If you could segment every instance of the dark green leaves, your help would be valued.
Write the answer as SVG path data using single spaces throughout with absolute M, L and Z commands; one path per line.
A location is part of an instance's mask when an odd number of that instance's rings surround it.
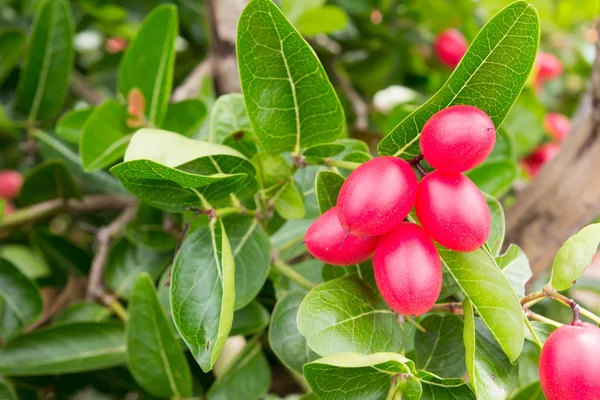
M 419 331 L 415 332 L 415 362 L 418 368 L 422 369 L 435 374 L 441 377 L 456 378 L 462 377 L 465 371 L 465 349 L 463 343 L 463 324 L 460 318 L 451 314 L 436 314 L 428 316 L 419 323 L 426 329 L 427 333 Z
M 0 398 L 4 400 L 18 400 L 18 397 L 11 383 L 3 379 L 0 379 Z
M 332 171 L 319 171 L 316 177 L 315 184 L 315 191 L 320 212 L 323 213 L 336 205 L 339 192 L 345 180 L 344 177 L 337 173 Z
M 211 370 L 231 329 L 235 301 L 234 266 L 233 254 L 222 223 L 220 219 L 212 222 L 210 226 L 197 229 L 186 239 L 176 257 L 172 272 L 171 293 L 171 308 L 176 326 L 201 368 L 205 371 Z
M 126 329 L 127 347 L 127 356 L 130 371 L 137 382 L 149 393 L 157 397 L 170 397 L 181 398 L 190 397 L 192 390 L 191 375 L 188 364 L 170 323 L 160 305 L 153 282 L 149 275 L 143 273 L 136 280 L 133 286 L 129 304 L 129 318 Z
M 172 5 L 164 5 L 156 8 L 145 19 L 134 40 L 129 46 L 119 68 L 118 85 L 122 96 L 126 98 L 132 89 L 137 88 L 144 94 L 146 107 L 145 114 L 150 127 L 161 127 L 166 114 L 169 98 L 171 93 L 175 53 L 175 41 L 178 31 L 177 9 Z
M 37 285 L 29 279 L 11 263 L 3 259 L 0 259 L 0 337 L 6 340 L 11 338 L 20 332 L 26 326 L 35 322 L 42 312 L 43 305 Z
M 270 316 L 266 308 L 257 300 L 253 300 L 248 304 L 234 313 L 232 326 L 230 334 L 231 336 L 238 335 L 250 335 L 258 332 L 265 328 L 269 324 Z
M 378 148 L 380 155 L 396 155 L 408 160 L 420 154 L 419 141 L 421 128 L 431 116 L 442 109 L 452 105 L 465 104 L 476 106 L 488 114 L 498 129 L 521 91 L 529 75 L 536 57 L 539 39 L 539 21 L 536 10 L 525 1 L 518 1 L 501 10 L 480 32 L 446 84 L 426 103 L 407 117 L 399 124 L 380 143 Z
M 7 29 L 0 30 L 0 54 L 2 54 L 2 60 L 0 60 L 0 84 L 5 80 L 8 75 L 16 65 L 21 54 L 25 40 L 25 35 L 23 31 L 17 28 L 9 28 Z
M 80 323 L 65 324 L 38 330 L 32 333 L 21 336 L 0 348 L 0 373 L 13 376 L 57 375 L 65 373 L 82 372 L 116 366 L 125 363 L 125 337 L 123 325 L 119 323 L 96 323 L 84 322 Z
M 593 224 L 585 227 L 576 234 L 569 238 L 561 247 L 554 259 L 552 269 L 551 283 L 554 288 L 558 290 L 565 290 L 572 286 L 573 282 L 580 277 L 584 270 L 590 263 L 600 243 L 600 224 Z
M 56 115 L 63 105 L 69 86 L 69 80 L 74 57 L 73 46 L 74 24 L 68 3 L 64 0 L 46 0 L 41 2 L 37 11 L 28 44 L 24 65 L 21 71 L 17 92 L 16 106 L 22 113 L 27 113 L 29 121 L 46 120 Z
M 354 352 L 364 354 L 388 351 L 398 351 L 401 345 L 402 333 L 395 313 L 391 311 L 379 296 L 373 292 L 366 282 L 354 275 L 350 275 L 326 282 L 311 290 L 305 298 L 300 307 L 298 314 L 298 328 L 300 332 L 306 339 L 311 349 L 323 356 L 344 352 Z
M 322 143 L 333 142 L 344 130 L 344 119 L 343 110 L 320 62 L 310 47 L 286 19 L 278 8 L 269 0 L 252 0 L 243 11 L 238 24 L 237 41 L 237 56 L 244 99 L 252 127 L 264 149 L 272 153 L 291 151 L 299 152 L 303 148 Z
M 60 160 L 55 159 L 44 162 L 37 165 L 27 173 L 20 194 L 21 206 L 29 205 L 57 198 L 63 199 L 76 198 L 80 198 L 81 194 L 65 164 Z

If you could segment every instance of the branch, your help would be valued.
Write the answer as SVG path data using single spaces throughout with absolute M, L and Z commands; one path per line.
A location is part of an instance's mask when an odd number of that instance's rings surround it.
M 87 83 L 85 79 L 78 73 L 74 71 L 71 77 L 70 87 L 72 91 L 87 102 L 93 105 L 97 105 L 103 103 L 106 98 L 102 93 L 98 91 Z
M 17 210 L 13 213 L 4 217 L 3 221 L 0 224 L 0 231 L 11 229 L 51 217 L 63 212 L 67 212 L 71 214 L 83 214 L 96 213 L 114 210 L 119 210 L 138 202 L 133 198 L 120 195 L 88 195 L 81 200 L 71 199 L 67 200 L 63 199 L 54 199 Z
M 208 57 L 197 65 L 184 80 L 175 90 L 171 98 L 171 102 L 176 102 L 197 97 L 201 91 L 205 76 L 209 75 L 211 73 L 213 66 L 213 62 L 212 58 Z

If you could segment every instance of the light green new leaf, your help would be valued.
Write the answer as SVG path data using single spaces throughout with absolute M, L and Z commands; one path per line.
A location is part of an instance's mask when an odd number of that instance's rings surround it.
M 21 332 L 23 328 L 35 322 L 41 314 L 43 308 L 43 304 L 37 284 L 28 278 L 10 262 L 4 259 L 0 258 L 0 337 L 6 341 L 12 338 Z M 1 367 L 3 360 L 0 360 Z
M 82 301 L 73 304 L 68 307 L 53 319 L 53 324 L 68 324 L 78 322 L 100 322 L 105 321 L 111 318 L 112 314 L 111 310 L 97 303 L 86 301 Z
M 193 136 L 198 130 L 206 116 L 207 111 L 206 107 L 202 101 L 198 99 L 189 99 L 175 103 L 169 104 L 163 126 L 164 129 L 170 131 L 179 133 L 187 137 Z
M 438 246 L 441 259 L 464 293 L 470 299 L 475 310 L 490 330 L 492 334 L 511 361 L 516 360 L 522 350 L 524 335 L 523 315 L 519 299 L 510 283 L 496 263 L 483 250 L 479 249 L 472 252 L 455 252 Z
M 126 121 L 128 117 L 127 111 L 124 105 L 113 99 L 108 99 L 94 110 L 82 127 L 79 145 L 79 151 L 82 165 L 85 171 L 89 172 L 101 169 L 111 165 L 122 157 L 132 136 L 133 130 L 127 126 Z
M 74 22 L 68 2 L 64 0 L 43 0 L 39 5 L 34 20 L 32 30 L 30 34 L 24 64 L 20 74 L 16 97 L 16 108 L 22 112 L 28 114 L 28 121 L 46 120 L 56 115 L 62 107 L 68 91 L 70 76 L 74 58 L 73 42 L 74 30 Z
M 298 314 L 298 328 L 300 332 L 306 339 L 311 349 L 322 356 L 345 352 L 354 352 L 364 354 L 399 350 L 403 335 L 398 323 L 396 314 L 391 311 L 379 295 L 373 292 L 366 282 L 354 275 L 350 275 L 326 282 L 311 290 L 305 298 L 300 307 Z
M 0 84 L 3 83 L 6 78 L 16 65 L 18 63 L 25 41 L 25 34 L 20 28 L 8 28 L 0 30 L 0 54 L 2 54 L 2 58 L 0 61 Z
M 274 309 L 269 330 L 269 343 L 273 351 L 285 366 L 301 374 L 303 365 L 311 361 L 316 360 L 319 356 L 310 349 L 306 340 L 298 330 L 297 320 L 298 310 L 305 294 L 301 292 L 294 291 L 288 293 L 279 299 Z
M 0 348 L 0 373 L 12 376 L 31 376 L 54 375 L 90 371 L 117 366 L 125 363 L 126 353 L 124 326 L 120 323 L 108 322 L 97 323 L 81 322 L 54 326 L 37 330 L 31 333 L 21 336 Z
M 511 400 L 547 400 L 543 393 L 540 385 L 539 380 L 524 387 L 519 389 L 512 397 L 511 395 Z
M 302 35 L 309 36 L 313 36 L 319 34 L 326 34 L 341 30 L 347 26 L 349 19 L 345 11 L 340 7 L 333 5 L 327 5 L 322 7 L 310 9 L 302 14 L 294 25 Z
M 341 135 L 345 123 L 343 110 L 335 92 L 320 62 L 314 52 L 271 0 L 252 0 L 244 9 L 239 20 L 237 32 L 237 53 L 242 89 L 251 125 L 263 148 L 270 153 L 280 153 L 286 151 L 294 151 L 298 154 L 301 149 L 322 143 L 332 142 Z
M 248 336 L 261 331 L 268 326 L 270 318 L 268 310 L 257 300 L 253 300 L 245 306 L 234 313 L 232 326 L 230 336 L 241 335 Z
M 28 278 L 34 280 L 47 277 L 52 275 L 52 271 L 45 259 L 44 256 L 37 248 L 27 245 L 15 243 L 7 243 L 0 246 L 0 258 L 9 262 Z
M 302 153 L 306 158 L 306 161 L 310 164 L 321 164 L 325 158 L 334 156 L 339 154 L 345 151 L 345 147 L 343 144 L 335 143 L 327 143 L 325 144 L 315 145 L 304 150 Z
M 468 400 L 474 400 L 476 399 L 475 395 L 469 385 L 462 379 L 444 379 L 426 371 L 418 371 L 417 376 L 421 384 L 422 390 L 421 400 L 449 400 L 453 399 Z
M 525 296 L 525 286 L 526 284 L 532 276 L 532 274 L 527 256 L 517 245 L 511 244 L 504 254 L 496 258 L 496 262 L 510 282 L 514 290 L 519 297 Z
M 325 4 L 326 0 L 306 0 L 302 1 L 290 0 L 281 0 L 281 10 L 292 24 L 295 24 L 301 16 L 309 10 L 315 8 L 321 7 Z
M 277 195 L 275 202 L 275 209 L 279 215 L 285 219 L 302 219 L 305 217 L 306 211 L 303 197 L 293 182 L 289 182 L 283 186 L 281 190 Z
M 55 129 L 56 135 L 60 138 L 70 143 L 79 144 L 82 130 L 85 123 L 90 116 L 94 111 L 94 107 L 89 107 L 82 109 L 76 109 L 66 112 L 58 121 Z
M 466 173 L 466 174 L 482 191 L 495 197 L 499 197 L 505 194 L 512 186 L 519 173 L 519 169 L 515 162 L 511 160 L 502 160 L 498 161 L 488 162 Z
M 490 211 L 491 219 L 491 231 L 486 243 L 493 257 L 498 256 L 501 250 L 504 241 L 505 231 L 505 218 L 504 211 L 500 202 L 493 197 L 484 193 L 483 193 Z
M 428 119 L 437 112 L 451 105 L 464 104 L 475 106 L 486 112 L 498 129 L 524 86 L 536 58 L 539 40 L 539 18 L 534 8 L 524 1 L 516 1 L 502 10 L 487 23 L 472 43 L 462 60 L 444 86 L 422 106 L 399 123 L 378 145 L 379 155 L 396 155 L 408 160 L 420 154 L 419 139 L 421 129 Z
M 465 371 L 465 350 L 463 342 L 463 323 L 460 317 L 450 314 L 434 314 L 426 317 L 418 323 L 428 332 L 426 333 L 419 331 L 415 332 L 415 363 L 417 368 L 425 370 L 441 377 L 452 378 L 459 378 L 463 376 Z
M 0 399 L 5 400 L 18 400 L 18 397 L 16 392 L 12 384 L 8 381 L 4 379 L 0 378 Z
M 166 114 L 172 86 L 175 55 L 175 42 L 178 32 L 178 23 L 177 10 L 174 5 L 163 5 L 156 8 L 146 17 L 133 41 L 128 47 L 119 67 L 118 76 L 118 86 L 121 94 L 125 99 L 133 88 L 139 88 L 144 95 L 146 107 L 145 114 L 151 127 L 161 127 Z
M 231 328 L 234 310 L 235 294 L 235 271 L 233 254 L 222 221 L 218 219 L 213 221 L 208 227 L 199 228 L 187 237 L 176 257 L 172 271 L 171 292 L 171 307 L 175 324 L 197 362 L 204 372 L 210 371 L 218 357 Z
M 126 325 L 127 358 L 129 369 L 137 383 L 149 393 L 154 396 L 164 398 L 183 398 L 191 396 L 192 390 L 192 382 L 191 373 L 184 354 L 170 322 L 164 312 L 159 302 L 153 280 L 149 275 L 144 273 L 138 276 L 134 283 L 131 293 L 129 304 L 129 318 Z
M 345 180 L 343 176 L 335 172 L 325 170 L 317 173 L 315 184 L 315 191 L 318 204 L 321 214 L 336 206 L 339 193 Z
M 238 93 L 231 93 L 219 97 L 215 102 L 212 108 L 211 112 L 208 142 L 218 143 L 222 143 L 225 138 L 230 135 L 241 132 L 251 132 L 252 128 L 250 124 L 244 103 L 244 99 L 242 95 Z
M 600 224 L 592 224 L 585 227 L 571 237 L 562 245 L 554 259 L 552 269 L 551 284 L 555 289 L 560 291 L 570 288 L 575 280 L 579 278 L 590 263 L 600 243 Z
M 59 159 L 55 159 L 46 161 L 37 165 L 26 174 L 22 188 L 19 196 L 21 205 L 26 206 L 57 198 L 66 200 L 72 198 L 81 198 L 81 193 L 79 189 L 76 185 L 65 163 Z

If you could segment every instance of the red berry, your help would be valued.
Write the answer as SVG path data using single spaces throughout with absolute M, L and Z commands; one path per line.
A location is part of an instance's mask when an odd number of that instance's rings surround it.
M 11 214 L 14 213 L 15 209 L 15 207 L 13 203 L 7 200 L 4 206 L 3 215 L 6 216 Z
M 357 237 L 348 233 L 341 225 L 339 221 L 337 207 L 334 207 L 327 211 L 314 221 L 309 228 L 305 236 L 305 241 L 308 251 L 316 258 L 326 263 L 340 266 L 357 264 L 368 260 L 374 253 L 379 237 Z
M 23 179 L 20 173 L 16 171 L 12 170 L 4 170 L 0 172 L 0 198 L 7 199 L 13 199 L 19 194 L 21 187 L 23 183 Z
M 552 54 L 543 52 L 539 52 L 536 59 L 534 68 L 537 72 L 537 81 L 542 82 L 554 79 L 558 77 L 562 74 L 563 70 L 563 66 L 561 62 L 557 57 Z
M 376 282 L 381 295 L 388 305 L 395 311 L 403 315 L 420 315 L 430 310 L 439 296 L 442 284 L 442 268 L 438 253 L 433 242 L 418 225 L 406 222 L 382 236 L 376 250 L 373 263 Z
M 554 331 L 547 339 L 541 351 L 539 366 L 539 374 L 540 382 L 543 392 L 548 400 L 600 400 L 600 329 L 592 324 L 577 322 L 575 323 L 563 326 Z
M 344 229 L 357 236 L 378 236 L 389 231 L 402 222 L 409 212 L 415 201 L 418 181 L 415 173 L 406 161 L 392 156 L 383 156 L 367 161 L 351 173 L 341 188 L 337 201 L 339 218 Z
M 496 133 L 493 122 L 485 112 L 476 107 L 465 105 L 457 105 L 443 109 L 432 116 L 425 124 L 421 132 L 420 145 L 424 158 L 431 166 L 442 171 L 451 172 L 463 172 L 473 168 L 483 162 L 493 150 L 496 139 Z
M 436 53 L 441 62 L 451 68 L 455 68 L 460 62 L 468 48 L 468 43 L 462 34 L 458 31 L 454 29 L 447 29 L 438 35 L 435 41 L 434 45 Z
M 562 114 L 558 113 L 550 113 L 545 116 L 544 123 L 544 127 L 550 136 L 559 141 L 565 138 L 570 133 L 571 129 L 571 124 L 569 118 Z
M 553 142 L 541 146 L 535 151 L 522 161 L 522 165 L 526 171 L 531 177 L 535 177 L 543 165 L 548 161 L 552 159 L 557 155 L 560 150 L 560 144 Z
M 416 203 L 416 213 L 423 228 L 428 235 L 442 245 L 452 250 L 466 252 L 475 250 L 485 243 L 489 236 L 491 228 L 491 218 L 488 206 L 484 197 L 476 185 L 464 175 L 457 173 L 446 173 L 439 171 L 434 171 L 426 176 L 419 184 Z

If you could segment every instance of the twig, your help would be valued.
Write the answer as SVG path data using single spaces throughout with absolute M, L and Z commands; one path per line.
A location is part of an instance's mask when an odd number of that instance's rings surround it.
M 368 117 L 369 109 L 367 104 L 365 101 L 352 85 L 345 72 L 338 66 L 336 69 L 335 65 L 332 69 L 334 76 L 337 81 L 339 86 L 345 94 L 352 106 L 353 111 L 355 115 L 354 129 L 358 131 L 364 131 L 368 130 Z
M 273 262 L 273 266 L 283 275 L 305 289 L 310 290 L 317 286 L 305 278 L 301 275 L 295 270 L 288 265 L 284 263 L 281 259 L 277 259 Z
M 70 302 L 77 290 L 77 280 L 71 273 L 64 288 L 50 306 L 45 308 L 40 318 L 34 323 L 25 328 L 26 333 L 32 331 L 45 324 L 49 321 Z
M 543 346 L 543 344 L 535 332 L 529 320 L 526 312 L 524 312 L 523 317 L 524 315 L 524 320 L 527 327 L 539 348 L 541 350 Z
M 526 310 L 526 313 L 529 318 L 529 319 L 540 322 L 557 327 L 557 328 L 562 326 L 563 324 L 531 311 L 532 310 Z
M 176 102 L 197 97 L 202 87 L 204 81 L 204 77 L 211 73 L 213 63 L 212 58 L 208 57 L 197 65 L 184 80 L 176 89 L 175 89 L 170 101 Z
M 446 312 L 458 315 L 463 315 L 463 311 L 462 304 L 459 302 L 452 302 L 450 303 L 443 303 L 435 304 L 430 311 L 433 312 Z
M 70 87 L 72 91 L 87 102 L 93 105 L 97 105 L 103 103 L 106 98 L 102 93 L 98 91 L 88 84 L 84 78 L 79 73 L 73 72 L 71 78 Z

